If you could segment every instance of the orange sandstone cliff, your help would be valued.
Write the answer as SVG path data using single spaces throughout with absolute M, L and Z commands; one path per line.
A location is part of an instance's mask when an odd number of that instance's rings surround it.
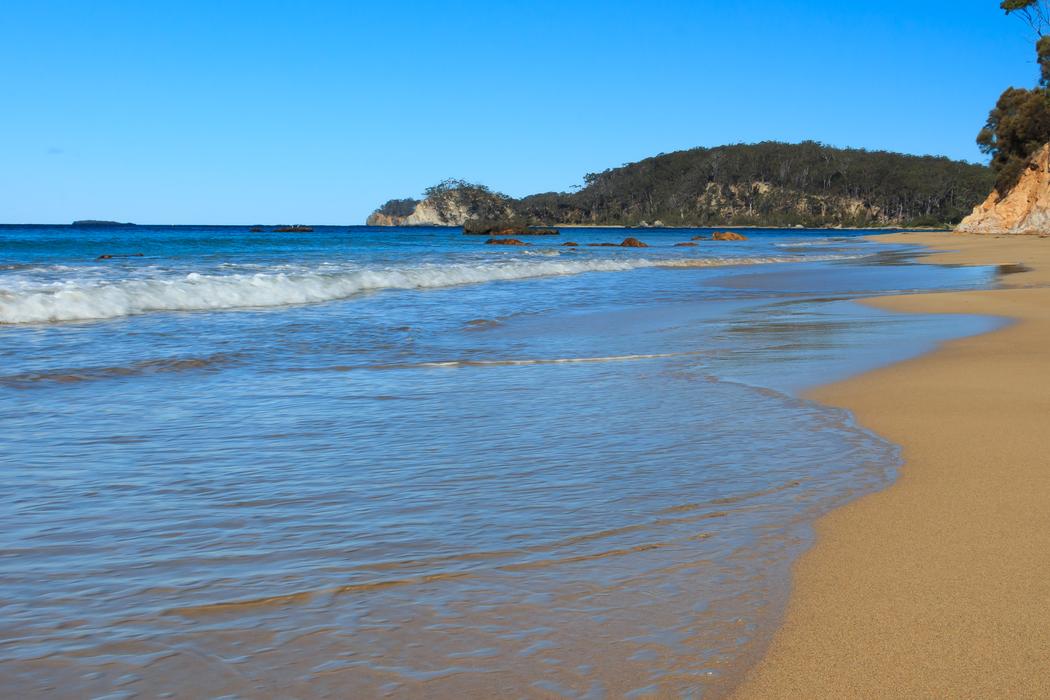
M 995 190 L 958 225 L 957 230 L 961 232 L 980 233 L 1009 233 L 1050 232 L 1050 144 L 1046 144 L 1032 155 L 1016 185 L 1004 195 Z

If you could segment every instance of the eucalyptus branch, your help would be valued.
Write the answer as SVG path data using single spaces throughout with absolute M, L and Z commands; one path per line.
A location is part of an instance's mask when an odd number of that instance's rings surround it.
M 1037 37 L 1042 37 L 1050 28 L 1050 0 L 1003 0 L 999 6 L 1008 14 L 1015 14 L 1033 30 Z

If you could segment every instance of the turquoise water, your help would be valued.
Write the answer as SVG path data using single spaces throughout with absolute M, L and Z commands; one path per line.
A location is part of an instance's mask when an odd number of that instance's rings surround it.
M 855 425 L 848 414 L 797 398 L 799 389 L 921 352 L 942 339 L 990 328 L 986 319 L 889 315 L 850 301 L 875 292 L 976 287 L 994 282 L 991 269 L 918 266 L 913 251 L 865 242 L 855 232 L 748 231 L 749 241 L 673 246 L 703 231 L 633 230 L 650 248 L 564 248 L 559 242 L 620 241 L 625 230 L 569 230 L 524 248 L 494 247 L 450 229 L 321 228 L 310 234 L 253 233 L 237 227 L 143 227 L 113 230 L 0 226 L 0 463 L 4 476 L 0 502 L 0 689 L 7 696 L 340 697 L 718 695 L 763 646 L 783 604 L 790 561 L 807 542 L 813 517 L 893 478 L 896 448 Z

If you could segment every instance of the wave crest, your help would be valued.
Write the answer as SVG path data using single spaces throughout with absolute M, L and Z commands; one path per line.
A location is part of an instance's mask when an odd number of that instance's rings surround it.
M 678 261 L 637 259 L 523 260 L 472 265 L 455 264 L 394 268 L 359 269 L 336 272 L 267 272 L 223 275 L 192 273 L 177 278 L 131 279 L 115 281 L 80 280 L 21 290 L 0 290 L 0 325 L 105 319 L 162 311 L 200 311 L 263 308 L 332 301 L 349 298 L 362 293 L 390 289 L 422 289 L 595 272 L 625 271 L 645 267 L 701 267 L 800 261 L 799 257 L 766 257 L 758 258 L 698 259 Z

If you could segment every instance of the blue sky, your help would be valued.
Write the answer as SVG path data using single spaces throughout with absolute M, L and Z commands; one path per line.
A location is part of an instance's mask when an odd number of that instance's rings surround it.
M 464 2 L 68 2 L 5 0 L 0 16 L 0 154 L 0 223 L 65 222 L 78 218 L 104 218 L 149 223 L 359 223 L 387 198 L 413 195 L 448 176 L 478 181 L 515 196 L 578 186 L 583 175 L 661 152 L 739 142 L 812 139 L 832 144 L 983 160 L 973 139 L 1001 90 L 1010 85 L 1031 86 L 1037 77 L 1032 38 L 1018 19 L 1004 17 L 996 0 L 813 2 Z

